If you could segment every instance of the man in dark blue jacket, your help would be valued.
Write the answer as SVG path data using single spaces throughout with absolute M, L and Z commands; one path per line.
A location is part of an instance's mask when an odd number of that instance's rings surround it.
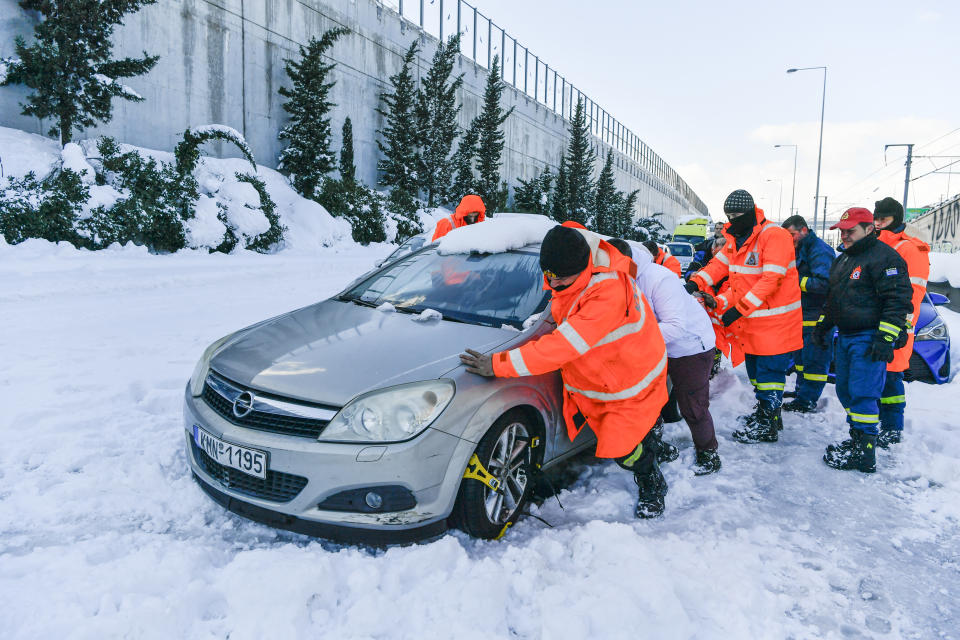
M 826 348 L 820 347 L 812 337 L 827 296 L 830 269 L 835 258 L 834 250 L 809 229 L 803 216 L 793 215 L 781 224 L 793 236 L 801 294 L 803 321 L 803 349 L 794 353 L 794 360 L 797 373 L 796 396 L 794 400 L 783 405 L 783 410 L 805 413 L 815 411 L 819 399 L 825 386 L 832 356 L 833 340 L 828 340 Z

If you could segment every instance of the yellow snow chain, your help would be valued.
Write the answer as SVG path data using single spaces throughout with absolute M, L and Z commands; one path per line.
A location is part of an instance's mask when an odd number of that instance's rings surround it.
M 463 477 L 480 481 L 494 491 L 499 491 L 500 486 L 500 482 L 489 473 L 482 464 L 476 454 L 474 453 L 468 463 L 465 471 Z
M 496 537 L 495 540 L 499 540 L 503 538 L 505 535 L 508 529 L 513 523 L 509 520 L 504 526 Z

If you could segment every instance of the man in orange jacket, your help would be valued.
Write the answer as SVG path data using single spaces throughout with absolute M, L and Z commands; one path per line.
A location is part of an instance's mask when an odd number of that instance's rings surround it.
M 787 369 L 791 360 L 791 352 L 803 348 L 801 298 L 792 237 L 785 229 L 765 219 L 762 211 L 755 206 L 752 196 L 744 190 L 736 190 L 729 195 L 723 207 L 729 221 L 724 230 L 725 244 L 704 268 L 693 275 L 687 285 L 688 291 L 703 298 L 708 307 L 716 306 L 724 326 L 732 328 L 734 337 L 742 348 L 749 378 L 754 387 L 757 403 L 754 413 L 740 418 L 745 428 L 733 432 L 734 439 L 744 443 L 775 442 L 782 427 L 781 408 Z M 709 289 L 724 278 L 728 278 L 729 290 L 714 297 Z
M 673 272 L 679 277 L 682 277 L 682 268 L 679 260 L 675 257 L 667 253 L 655 242 L 651 240 L 643 241 L 644 246 L 654 257 L 654 263 L 661 265 Z
M 662 515 L 667 486 L 658 464 L 659 443 L 654 430 L 661 409 L 668 399 L 666 380 L 668 354 L 653 311 L 635 284 L 636 265 L 598 236 L 586 230 L 557 225 L 547 233 L 541 245 L 540 262 L 544 275 L 544 288 L 552 291 L 551 312 L 558 328 L 515 349 L 486 356 L 470 349 L 459 357 L 469 371 L 483 376 L 510 377 L 537 375 L 560 369 L 564 388 L 564 415 L 569 439 L 574 440 L 587 423 L 597 436 L 597 457 L 614 459 L 621 467 L 633 472 L 638 488 L 637 517 L 646 518 Z
M 473 194 L 468 194 L 462 198 L 454 213 L 438 222 L 430 242 L 435 242 L 447 234 L 454 229 L 480 222 L 485 221 L 485 206 L 480 196 Z
M 877 445 L 886 448 L 901 441 L 904 422 L 905 399 L 904 372 L 909 366 L 914 344 L 914 326 L 919 315 L 921 303 L 925 295 L 930 270 L 929 245 L 905 233 L 904 214 L 902 205 L 890 196 L 875 203 L 874 218 L 880 240 L 895 249 L 906 263 L 913 291 L 912 300 L 912 313 L 907 317 L 906 344 L 894 352 L 894 361 L 888 364 L 885 384 L 880 401 L 880 417 L 881 427 Z

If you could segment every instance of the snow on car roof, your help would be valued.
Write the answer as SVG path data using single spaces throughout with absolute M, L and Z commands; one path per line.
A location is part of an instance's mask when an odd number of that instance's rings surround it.
M 502 253 L 540 242 L 549 230 L 559 223 L 539 214 L 498 213 L 483 222 L 454 229 L 439 241 L 438 254 L 474 253 Z

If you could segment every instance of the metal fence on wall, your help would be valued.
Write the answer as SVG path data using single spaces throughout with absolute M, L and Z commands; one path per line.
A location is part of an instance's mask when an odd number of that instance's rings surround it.
M 500 56 L 502 79 L 516 89 L 569 122 L 578 101 L 583 101 L 589 127 L 596 138 L 616 150 L 659 181 L 670 186 L 696 210 L 706 214 L 708 210 L 705 204 L 677 173 L 635 134 L 568 81 L 554 69 L 464 0 L 380 0 L 383 5 L 395 11 L 408 21 L 441 40 L 459 32 L 461 36 L 461 54 L 488 70 L 495 56 Z

